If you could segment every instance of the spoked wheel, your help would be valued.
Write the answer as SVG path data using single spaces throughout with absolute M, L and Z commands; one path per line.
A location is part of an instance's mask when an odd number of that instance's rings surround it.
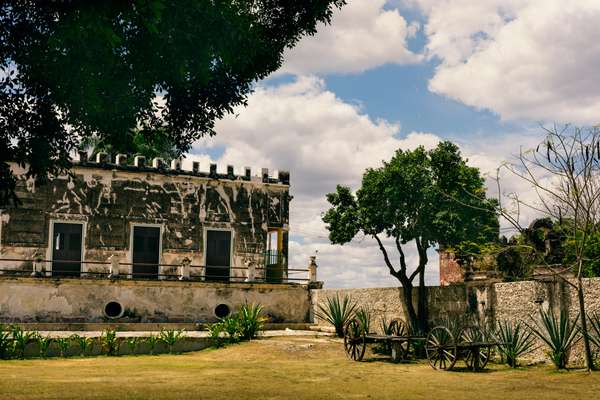
M 461 342 L 470 346 L 465 350 L 464 361 L 468 368 L 474 371 L 480 370 L 485 368 L 490 358 L 490 354 L 491 350 L 489 346 L 484 346 L 486 339 L 484 333 L 478 326 L 468 326 L 463 329 L 461 333 Z M 481 347 L 477 345 L 481 343 Z
M 393 342 L 391 346 L 392 354 L 392 358 L 396 361 L 406 360 L 408 357 L 410 349 L 410 345 L 408 340 L 403 341 L 397 341 Z M 401 319 L 395 319 L 390 322 L 389 329 L 391 335 L 393 336 L 406 337 L 410 336 L 410 330 L 408 325 Z
M 456 362 L 458 356 L 456 342 L 451 332 L 445 326 L 437 326 L 430 331 L 427 337 L 426 348 L 426 352 L 429 363 L 435 370 L 448 370 L 452 368 Z
M 362 325 L 358 319 L 354 319 L 348 322 L 344 330 L 344 348 L 348 357 L 355 361 L 359 361 L 363 358 L 366 348 L 366 333 Z

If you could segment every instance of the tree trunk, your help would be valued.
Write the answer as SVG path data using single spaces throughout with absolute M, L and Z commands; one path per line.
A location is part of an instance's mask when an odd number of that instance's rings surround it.
M 419 274 L 418 302 L 418 324 L 419 332 L 423 333 L 428 331 L 428 306 L 427 302 L 428 298 L 427 293 L 427 288 L 425 285 L 425 271 L 423 267 Z
M 584 297 L 583 284 L 580 273 L 578 277 L 577 292 L 579 303 L 579 309 L 581 321 L 581 328 L 583 336 L 585 353 L 586 363 L 588 370 L 595 370 L 595 367 L 589 339 L 587 324 L 587 318 L 585 310 L 585 301 Z
M 403 301 L 404 305 L 409 321 L 411 329 L 414 329 L 419 326 L 418 323 L 418 317 L 413 304 L 413 287 L 411 282 L 402 282 L 403 296 Z

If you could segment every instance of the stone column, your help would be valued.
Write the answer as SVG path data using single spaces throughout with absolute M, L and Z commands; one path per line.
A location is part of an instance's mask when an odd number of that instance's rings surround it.
M 179 280 L 189 280 L 190 278 L 190 268 L 191 260 L 186 257 L 181 261 L 181 265 L 179 267 Z
M 310 263 L 308 267 L 309 278 L 309 282 L 312 283 L 317 282 L 317 271 L 316 256 L 310 256 Z
M 36 256 L 33 262 L 33 272 L 32 270 L 31 276 L 39 277 L 43 276 L 44 268 L 44 262 L 41 256 Z
M 109 257 L 110 265 L 109 275 L 109 279 L 118 279 L 120 271 L 119 270 L 120 267 L 118 255 L 114 254 Z

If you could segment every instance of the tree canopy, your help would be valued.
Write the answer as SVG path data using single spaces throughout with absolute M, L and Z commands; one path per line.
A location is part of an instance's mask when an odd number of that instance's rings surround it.
M 193 141 L 204 135 L 214 135 L 214 121 L 233 111 L 234 107 L 244 104 L 255 82 L 266 77 L 281 66 L 284 49 L 294 46 L 302 36 L 314 34 L 318 23 L 330 21 L 334 9 L 345 4 L 345 0 L 206 0 L 54 1 L 8 0 L 0 4 L 0 190 L 0 207 L 13 198 L 14 179 L 5 161 L 10 160 L 28 166 L 30 175 L 41 177 L 62 171 L 70 166 L 70 153 L 77 148 L 83 138 L 93 135 L 117 148 L 122 147 L 130 129 L 165 132 L 178 153 L 188 151 Z
M 390 273 L 400 281 L 404 289 L 406 307 L 412 322 L 422 329 L 427 322 L 424 292 L 424 273 L 427 262 L 427 249 L 436 244 L 451 246 L 468 241 L 482 243 L 497 239 L 499 227 L 495 200 L 486 198 L 484 181 L 477 168 L 468 166 L 456 145 L 446 141 L 439 144 L 435 149 L 428 151 L 421 147 L 411 151 L 397 150 L 390 162 L 384 162 L 382 167 L 367 169 L 363 176 L 361 188 L 354 195 L 349 187 L 338 186 L 336 192 L 327 194 L 327 199 L 332 206 L 324 215 L 323 220 L 328 226 L 330 242 L 338 244 L 348 243 L 359 233 L 373 237 L 378 244 Z M 414 241 L 419 257 L 419 264 L 409 270 L 405 254 L 405 245 Z M 386 236 L 394 240 L 399 256 L 399 266 L 394 265 L 383 240 Z M 418 276 L 423 298 L 419 297 L 419 315 L 415 312 L 412 302 L 413 281 Z

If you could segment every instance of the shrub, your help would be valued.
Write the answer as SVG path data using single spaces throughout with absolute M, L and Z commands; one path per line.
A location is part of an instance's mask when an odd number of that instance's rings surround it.
M 159 336 L 159 340 L 165 344 L 168 348 L 169 353 L 172 354 L 173 348 L 180 339 L 185 336 L 185 331 L 183 330 L 165 329 L 161 329 Z
M 155 351 L 156 345 L 157 344 L 159 340 L 158 336 L 152 335 L 145 337 L 145 343 L 148 345 L 149 351 L 150 354 L 153 355 Z
M 237 331 L 242 340 L 249 340 L 255 338 L 257 334 L 262 328 L 266 318 L 260 315 L 263 307 L 257 304 L 245 304 L 239 308 L 237 316 L 238 324 Z
M 70 339 L 68 338 L 61 337 L 61 338 L 54 339 L 58 346 L 61 358 L 62 357 L 66 357 L 70 344 Z
M 0 324 L 0 359 L 7 359 L 11 357 L 13 347 L 12 342 L 12 336 L 9 329 L 2 324 Z
M 338 337 L 344 337 L 344 330 L 345 326 L 352 317 L 357 306 L 348 295 L 345 295 L 341 301 L 337 293 L 336 297 L 327 297 L 325 305 L 319 304 L 316 312 L 315 313 L 317 317 L 326 321 L 333 325 L 336 333 Z
M 89 349 L 93 348 L 94 339 L 90 337 L 82 336 L 81 336 L 77 334 L 73 334 L 72 336 L 71 334 L 71 339 L 76 342 L 79 346 L 80 354 L 84 358 Z
M 365 332 L 365 333 L 369 333 L 370 331 L 370 325 L 372 314 L 371 310 L 365 307 L 361 307 L 356 311 L 355 316 L 359 321 Z
M 136 354 L 135 353 L 140 341 L 140 338 L 138 337 L 130 337 L 126 339 L 126 344 L 130 355 Z
M 499 343 L 498 348 L 499 351 L 506 363 L 513 368 L 518 367 L 518 359 L 519 357 L 532 351 L 535 344 L 535 338 L 533 332 L 518 322 L 514 324 L 507 321 L 499 321 L 497 325 L 496 338 Z
M 237 317 L 233 316 L 228 316 L 221 319 L 221 323 L 223 331 L 227 333 L 227 342 L 231 343 L 235 343 L 239 340 L 238 336 L 239 332 L 239 321 Z
M 36 337 L 36 339 L 38 344 L 39 352 L 39 357 L 41 358 L 45 358 L 47 357 L 49 348 L 51 344 L 54 340 L 52 337 L 48 336 L 43 336 L 39 334 Z
M 568 313 L 564 310 L 561 311 L 558 319 L 552 310 L 548 311 L 540 310 L 539 320 L 534 319 L 534 324 L 529 327 L 536 336 L 540 338 L 549 348 L 549 355 L 552 361 L 558 369 L 564 369 L 568 363 L 570 353 L 572 346 L 580 339 L 579 334 L 579 329 L 576 322 L 579 317 L 573 320 L 569 318 Z
M 224 331 L 223 324 L 220 322 L 216 322 L 218 323 L 208 324 L 207 327 L 212 345 L 218 348 L 222 347 L 225 343 L 225 340 L 222 335 Z
M 12 340 L 13 344 L 13 350 L 15 357 L 23 359 L 25 355 L 25 350 L 28 344 L 34 340 L 37 336 L 37 332 L 29 332 L 23 331 L 19 326 L 13 326 L 11 329 Z
M 103 349 L 106 355 L 110 356 L 114 356 L 118 355 L 119 348 L 119 344 L 117 336 L 116 330 L 112 329 L 108 329 L 103 331 L 100 338 L 100 342 Z
M 596 346 L 598 351 L 600 351 L 600 315 L 595 313 L 587 317 L 590 323 L 590 327 L 588 330 L 589 337 L 591 342 Z

